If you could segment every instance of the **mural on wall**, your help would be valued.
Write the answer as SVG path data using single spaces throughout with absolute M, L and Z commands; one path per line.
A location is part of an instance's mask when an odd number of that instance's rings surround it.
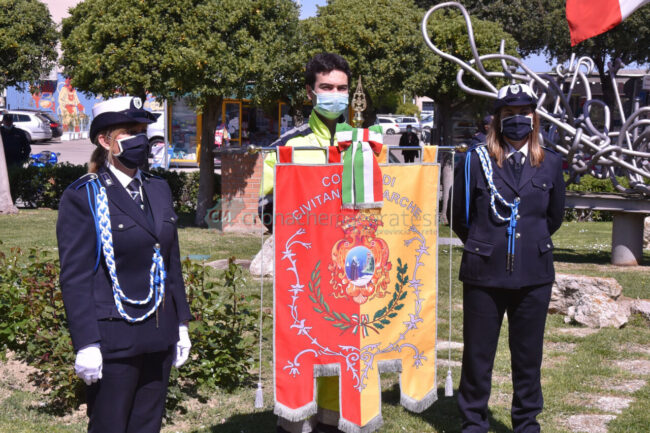
M 7 88 L 6 109 L 31 109 L 48 111 L 57 116 L 61 122 L 64 133 L 72 133 L 87 132 L 91 121 L 92 107 L 103 99 L 102 95 L 97 95 L 81 92 L 72 86 L 69 78 L 59 73 L 56 80 L 43 80 L 37 88 L 21 91 L 14 87 Z

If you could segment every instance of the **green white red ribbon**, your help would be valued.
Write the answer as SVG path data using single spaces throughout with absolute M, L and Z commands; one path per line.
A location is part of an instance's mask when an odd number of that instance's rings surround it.
M 347 209 L 380 208 L 383 203 L 383 188 L 381 171 L 375 156 L 381 151 L 383 137 L 379 126 L 374 126 L 367 129 L 355 128 L 343 123 L 338 125 L 336 134 L 338 145 L 343 154 L 342 158 L 343 164 L 342 187 L 342 207 Z

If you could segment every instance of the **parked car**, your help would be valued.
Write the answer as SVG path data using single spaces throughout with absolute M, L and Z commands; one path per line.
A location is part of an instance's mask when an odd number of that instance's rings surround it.
M 396 123 L 395 119 L 388 117 L 384 117 L 378 116 L 376 119 L 375 124 L 381 126 L 383 134 L 393 135 L 400 132 L 400 126 Z
M 420 123 L 416 117 L 412 116 L 401 116 L 395 118 L 395 122 L 399 125 L 400 133 L 406 132 L 406 129 L 409 124 L 414 132 L 419 133 L 421 129 Z
M 55 114 L 51 112 L 47 111 L 39 111 L 39 113 L 50 121 L 50 126 L 52 133 L 52 138 L 57 138 L 62 136 L 62 126 L 59 120 Z
M 52 130 L 50 126 L 50 120 L 42 115 L 38 112 L 27 110 L 7 110 L 2 113 L 0 119 L 6 115 L 8 116 L 12 116 L 14 126 L 25 131 L 30 142 L 41 141 L 46 141 L 52 139 Z
M 428 129 L 429 130 L 433 129 L 433 124 L 434 118 L 433 120 L 433 115 L 429 115 L 425 117 L 420 121 L 420 125 L 423 131 Z

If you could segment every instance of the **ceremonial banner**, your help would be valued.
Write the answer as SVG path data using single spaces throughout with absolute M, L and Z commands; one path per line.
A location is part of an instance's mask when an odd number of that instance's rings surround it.
M 437 236 L 437 215 L 439 167 L 434 161 L 417 164 L 379 164 L 383 186 L 383 205 L 381 209 L 342 209 L 343 164 L 318 165 L 280 164 L 276 164 L 275 185 L 274 374 L 275 378 L 275 413 L 291 421 L 299 421 L 316 413 L 315 378 L 319 376 L 339 376 L 339 428 L 349 433 L 375 431 L 381 424 L 381 392 L 379 372 L 400 371 L 401 404 L 411 411 L 422 412 L 437 399 L 436 372 Z M 435 148 L 424 148 L 425 160 L 435 161 Z

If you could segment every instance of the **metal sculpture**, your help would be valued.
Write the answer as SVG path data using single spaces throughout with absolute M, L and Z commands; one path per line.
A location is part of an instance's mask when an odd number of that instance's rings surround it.
M 619 131 L 610 131 L 610 108 L 603 101 L 593 98 L 587 77 L 594 69 L 594 61 L 587 57 L 576 58 L 572 55 L 568 68 L 561 65 L 556 67 L 557 78 L 547 74 L 536 74 L 520 58 L 505 54 L 505 43 L 502 39 L 499 53 L 478 55 L 469 14 L 461 4 L 456 2 L 444 2 L 428 10 L 423 19 L 421 28 L 426 43 L 436 54 L 459 65 L 457 81 L 461 89 L 469 94 L 496 99 L 497 89 L 489 79 L 504 78 L 514 83 L 519 82 L 528 84 L 536 93 L 539 99 L 536 110 L 543 121 L 540 133 L 546 146 L 556 150 L 568 163 L 570 171 L 569 182 L 575 182 L 580 175 L 589 174 L 598 178 L 610 178 L 617 191 L 627 193 L 640 193 L 650 196 L 650 186 L 645 183 L 650 177 L 650 107 L 639 107 L 639 100 L 635 102 L 632 113 L 626 117 L 616 83 L 616 74 L 622 65 L 618 62 L 609 65 L 609 73 L 616 100 L 616 106 L 623 124 Z M 470 48 L 474 59 L 466 62 L 439 49 L 430 39 L 427 27 L 428 20 L 435 11 L 445 8 L 458 8 L 466 21 Z M 574 113 L 569 103 L 577 82 L 584 84 L 586 101 L 580 114 Z M 604 128 L 600 130 L 594 126 L 593 109 L 599 105 L 604 112 Z M 483 85 L 484 89 L 472 88 L 463 81 L 466 73 L 471 74 Z M 485 60 L 500 60 L 502 71 L 488 71 L 484 65 Z M 616 176 L 625 176 L 630 184 L 628 189 L 617 181 Z

